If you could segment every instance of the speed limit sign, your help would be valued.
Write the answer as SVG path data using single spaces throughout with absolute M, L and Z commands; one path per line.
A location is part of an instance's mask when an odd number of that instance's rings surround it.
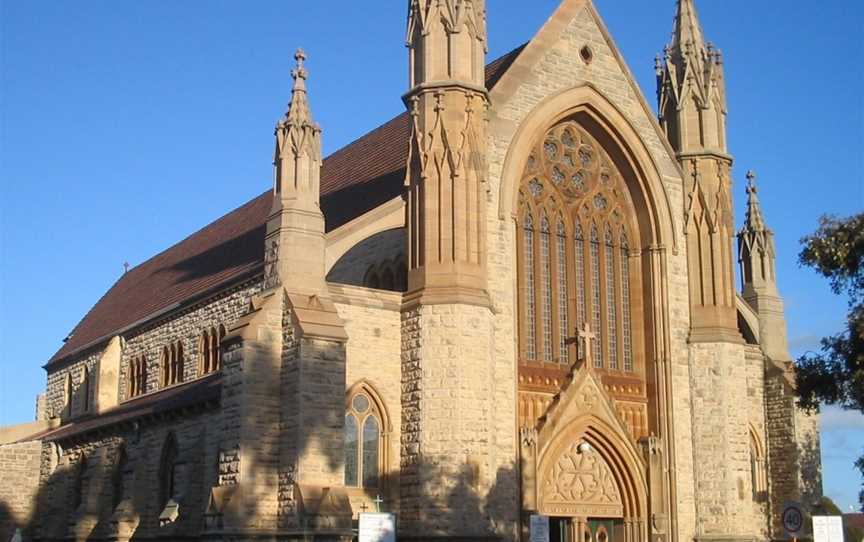
M 783 506 L 782 519 L 783 526 L 786 531 L 791 537 L 796 538 L 801 534 L 804 524 L 804 514 L 800 504 L 796 503 L 788 503 Z

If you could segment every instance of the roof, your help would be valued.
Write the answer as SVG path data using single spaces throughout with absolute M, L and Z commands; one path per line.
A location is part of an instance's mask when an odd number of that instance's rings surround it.
M 114 335 L 133 328 L 163 312 L 218 291 L 255 275 L 263 269 L 265 228 L 272 201 L 272 190 L 264 193 L 124 274 L 80 321 L 63 345 L 46 364 L 46 368 L 58 363 L 83 350 L 100 345 Z M 402 191 L 409 147 L 410 125 L 407 113 L 402 113 L 324 159 L 321 174 L 321 205 L 328 232 L 400 195 Z M 493 88 L 527 44 L 522 45 L 486 66 L 486 88 Z

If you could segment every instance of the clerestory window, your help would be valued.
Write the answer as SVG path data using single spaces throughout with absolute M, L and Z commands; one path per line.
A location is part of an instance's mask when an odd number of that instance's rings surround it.
M 146 392 L 146 381 L 147 377 L 146 368 L 146 356 L 142 355 L 132 359 L 129 366 L 128 383 L 128 397 L 131 398 L 141 395 Z
M 161 360 L 162 374 L 161 382 L 163 387 L 173 385 L 183 381 L 183 375 L 184 355 L 182 343 L 178 340 L 170 345 L 163 348 Z
M 199 344 L 200 359 L 199 374 L 203 375 L 215 372 L 221 369 L 221 343 L 226 334 L 225 326 L 219 325 L 206 329 L 202 332 Z

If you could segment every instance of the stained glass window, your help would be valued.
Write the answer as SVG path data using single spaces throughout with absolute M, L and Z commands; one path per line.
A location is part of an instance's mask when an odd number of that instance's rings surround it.
M 535 291 L 534 266 L 535 262 L 534 253 L 534 229 L 533 220 L 529 214 L 525 221 L 524 231 L 525 287 L 525 301 L 526 305 L 525 326 L 525 334 L 526 338 L 525 353 L 528 359 L 536 359 L 536 343 L 535 330 L 536 314 Z
M 363 430 L 363 449 L 362 458 L 363 480 L 363 487 L 377 487 L 379 476 L 378 470 L 379 454 L 379 427 L 378 420 L 373 416 L 369 416 L 364 423 Z
M 556 241 L 557 253 L 557 276 L 559 339 L 559 360 L 564 363 L 568 362 L 569 358 L 566 341 L 569 334 L 568 323 L 568 303 L 567 272 L 566 251 L 567 245 L 566 230 L 563 222 L 559 221 L 557 228 L 557 237 Z
M 600 340 L 602 335 L 601 331 L 601 296 L 600 273 L 599 250 L 599 241 L 597 229 L 592 225 L 590 243 L 592 306 L 592 319 L 591 326 L 597 336 L 597 340 L 593 341 L 593 357 L 595 367 L 602 368 L 604 364 Z
M 550 232 L 550 226 L 547 218 L 544 215 L 541 220 L 541 264 L 542 320 L 543 346 L 543 361 L 553 361 L 552 318 L 552 283 L 551 279 Z
M 613 371 L 634 371 L 637 353 L 632 334 L 634 324 L 634 288 L 639 286 L 630 282 L 630 275 L 638 261 L 632 260 L 626 235 L 636 214 L 622 175 L 601 144 L 575 121 L 565 121 L 553 127 L 530 151 L 531 159 L 524 172 L 520 192 L 520 223 L 522 260 L 519 267 L 521 349 L 523 361 L 550 361 L 569 362 L 567 340 L 576 328 L 588 324 L 596 337 L 589 344 L 596 368 Z M 577 353 L 581 359 L 585 353 L 580 347 Z
M 345 485 L 351 487 L 378 488 L 381 472 L 381 455 L 382 441 L 380 412 L 377 407 L 365 392 L 359 392 L 350 399 L 345 419 Z
M 356 487 L 358 484 L 359 464 L 358 457 L 359 448 L 357 419 L 354 415 L 349 413 L 345 418 L 345 486 Z
M 605 232 L 605 280 L 606 286 L 607 330 L 606 334 L 607 340 L 609 367 L 611 369 L 618 369 L 618 348 L 617 315 L 618 304 L 616 299 L 615 292 L 614 251 L 611 231 L 607 225 Z
M 622 315 L 624 370 L 631 373 L 634 369 L 633 362 L 631 330 L 630 289 L 629 270 L 629 249 L 626 234 L 622 233 L 621 240 L 621 267 L 622 289 Z

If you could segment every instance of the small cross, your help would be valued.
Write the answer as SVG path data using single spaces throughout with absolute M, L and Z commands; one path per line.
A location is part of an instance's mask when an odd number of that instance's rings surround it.
M 128 262 L 124 262 L 123 264 L 124 270 L 124 274 L 128 272 L 130 267 L 130 265 Z
M 746 178 L 748 182 L 748 189 L 747 187 L 748 193 L 756 190 L 755 183 L 757 177 L 756 173 L 752 170 L 748 170 L 747 175 L 746 173 Z
M 377 495 L 374 501 L 373 501 L 376 505 L 376 512 L 380 513 L 381 509 L 381 505 L 385 502 L 381 497 L 380 495 Z
M 307 79 L 308 74 L 304 66 L 304 62 L 307 58 L 305 51 L 299 47 L 294 56 L 297 63 L 297 67 L 292 71 L 292 76 L 296 79 Z
M 577 336 L 565 340 L 565 344 L 570 344 L 577 343 L 579 347 L 583 347 L 581 360 L 586 363 L 589 367 L 593 367 L 591 358 L 592 350 L 592 344 L 591 342 L 597 338 L 596 334 L 592 332 L 589 323 L 585 322 L 581 330 L 577 328 Z
M 364 514 L 368 509 L 368 507 L 365 501 L 361 504 L 360 508 Z

